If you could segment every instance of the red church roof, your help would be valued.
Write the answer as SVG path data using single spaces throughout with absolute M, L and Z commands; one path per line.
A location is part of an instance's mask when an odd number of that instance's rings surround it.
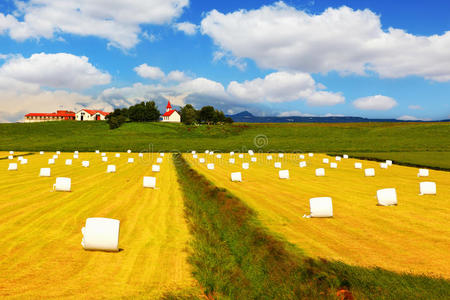
M 170 110 L 166 112 L 161 116 L 167 116 L 167 117 L 172 115 L 175 111 L 176 110 Z
M 168 101 L 168 103 L 166 107 L 166 109 L 172 109 L 170 101 Z
M 55 113 L 29 113 L 24 116 L 26 117 L 75 117 L 75 113 L 71 111 L 61 110 L 59 110 Z
M 98 113 L 104 116 L 107 116 L 109 113 L 98 110 L 94 110 L 82 109 L 84 111 L 90 114 L 90 115 L 94 115 L 94 114 Z

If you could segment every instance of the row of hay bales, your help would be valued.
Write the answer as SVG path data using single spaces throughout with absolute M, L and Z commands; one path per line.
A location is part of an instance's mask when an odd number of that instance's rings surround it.
M 310 207 L 310 214 L 303 217 L 333 217 L 333 212 L 332 197 L 314 197 L 309 199 Z M 390 206 L 398 204 L 397 197 L 397 192 L 395 188 L 390 187 L 388 188 L 380 189 L 376 191 L 376 197 L 379 206 Z M 436 195 L 436 182 L 425 181 L 427 182 L 419 182 L 419 187 L 420 195 Z M 322 163 L 328 165 L 332 169 L 338 169 L 338 163 L 350 157 L 346 153 L 341 156 L 336 156 L 334 162 L 330 162 L 330 158 L 323 158 Z M 199 156 L 196 151 L 191 151 L 192 158 L 198 161 L 198 163 L 207 165 L 207 169 L 211 171 L 215 169 L 214 163 L 207 163 L 206 158 Z M 257 162 L 257 157 L 254 156 L 254 151 L 250 150 L 245 154 L 240 152 L 237 156 L 239 159 L 250 158 L 250 162 Z M 232 182 L 243 182 L 242 172 L 230 172 L 230 178 Z M 298 158 L 300 158 L 299 167 L 304 169 L 308 165 L 306 159 L 306 154 L 299 154 Z M 288 169 L 278 171 L 278 179 L 289 179 L 290 177 Z M 363 170 L 366 177 L 375 177 L 375 168 L 367 168 Z M 429 169 L 419 169 L 417 177 L 429 177 Z M 381 169 L 387 169 L 394 164 L 391 160 L 387 160 L 379 165 Z M 317 168 L 315 171 L 315 177 L 325 177 L 325 168 Z M 231 166 L 236 163 L 235 152 L 230 152 L 228 162 Z M 251 165 L 247 162 L 243 161 L 241 166 L 243 170 L 248 170 Z M 354 169 L 362 169 L 362 162 L 354 162 Z M 282 163 L 278 161 L 274 163 L 274 168 L 278 169 L 282 169 Z M 269 153 L 266 157 L 267 162 L 273 161 L 273 155 Z M 214 155 L 214 151 L 205 150 L 206 157 Z M 222 160 L 222 154 L 219 153 L 215 155 L 215 159 Z M 280 153 L 276 156 L 280 159 L 284 158 L 284 153 Z M 307 157 L 314 157 L 314 153 L 308 153 Z

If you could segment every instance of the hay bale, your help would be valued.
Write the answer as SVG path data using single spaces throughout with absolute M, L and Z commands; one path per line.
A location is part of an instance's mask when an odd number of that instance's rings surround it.
M 127 150 L 127 152 L 129 155 L 132 151 L 131 150 Z
M 214 151 L 210 151 L 209 154 L 210 155 L 214 155 Z
M 139 152 L 138 157 L 142 158 L 143 157 L 143 153 L 140 153 Z
M 234 182 L 242 182 L 242 176 L 241 172 L 232 172 L 231 175 L 231 181 Z
M 23 156 L 19 156 L 17 159 L 19 160 L 17 161 L 22 161 L 24 159 Z
M 89 161 L 82 161 L 82 167 L 89 167 L 90 164 Z
M 143 187 L 146 188 L 155 188 L 156 186 L 156 177 L 144 176 L 143 179 Z
M 248 154 L 251 156 L 255 155 L 254 154 L 254 151 L 252 150 L 248 150 Z
M 332 198 L 330 197 L 317 197 L 313 198 L 310 198 L 310 216 L 313 217 L 323 218 L 328 217 L 333 217 L 333 211 Z
M 108 165 L 107 167 L 107 171 L 105 172 L 110 173 L 115 173 L 116 171 L 116 166 L 114 165 Z
M 53 159 L 58 159 L 59 157 L 59 156 L 55 154 L 54 156 L 53 154 Z
M 374 168 L 367 168 L 363 171 L 365 172 L 365 176 L 368 177 L 373 177 L 375 176 L 375 172 Z
M 249 169 L 249 163 L 242 163 L 242 169 Z
M 209 152 L 209 150 L 205 150 L 205 154 L 208 154 Z
M 87 218 L 85 225 L 81 230 L 83 237 L 81 243 L 82 247 L 86 250 L 94 250 L 109 251 L 114 252 L 119 251 L 118 245 L 119 241 L 120 221 L 115 219 L 105 218 Z
M 160 155 L 160 157 L 164 157 L 165 155 L 165 153 L 161 152 Z
M 17 163 L 9 163 L 8 170 L 9 171 L 16 171 L 18 170 L 18 166 Z
M 232 151 L 231 153 L 230 151 L 230 156 L 234 156 L 235 153 Z
M 387 189 L 382 189 L 377 191 L 377 195 L 378 205 L 384 206 L 397 205 L 397 198 L 396 189 L 394 188 L 385 188 Z
M 309 157 L 313 157 L 314 155 L 314 153 L 309 153 L 308 155 Z
M 79 151 L 74 151 L 74 154 L 79 154 Z
M 117 158 L 119 158 L 121 156 L 120 153 L 116 153 L 115 156 Z
M 40 171 L 39 176 L 42 177 L 50 177 L 51 175 L 50 176 L 51 172 L 51 169 L 49 168 L 41 168 Z
M 102 161 L 104 162 L 107 162 L 108 160 L 108 158 L 106 157 L 102 157 Z
M 57 177 L 56 180 L 55 184 L 53 186 L 53 190 L 58 191 L 70 192 L 71 190 L 71 180 L 70 178 L 62 177 Z
M 346 154 L 344 154 L 343 157 L 344 159 L 348 159 L 350 157 Z
M 436 183 L 434 182 L 420 182 L 420 195 L 436 195 Z
M 299 155 L 300 160 L 301 159 L 305 159 L 305 157 L 302 153 L 301 155 Z
M 212 170 L 214 170 L 215 167 L 213 163 L 208 163 L 207 165 L 207 169 Z
M 392 166 L 393 163 L 392 160 L 386 160 L 386 162 L 385 162 L 388 166 Z
M 205 164 L 205 158 L 200 158 L 199 161 L 199 163 L 203 164 L 204 162 Z
M 192 156 L 193 155 L 196 154 L 196 151 L 191 151 Z
M 9 155 L 8 158 L 9 160 L 13 160 L 15 158 L 11 155 Z
M 66 159 L 65 164 L 66 165 L 72 165 L 72 159 Z
M 325 176 L 325 169 L 323 168 L 319 168 L 315 170 L 315 175 L 320 177 Z
M 160 165 L 152 165 L 152 172 L 160 172 Z
M 389 168 L 388 167 L 387 163 L 380 163 L 380 168 L 385 169 Z
M 235 159 L 234 158 L 230 158 L 229 161 L 230 164 L 235 164 Z
M 126 162 L 130 163 L 134 163 L 134 158 L 128 158 L 128 161 Z
M 283 153 L 279 153 L 278 156 L 279 158 L 283 158 L 284 156 L 284 154 Z
M 51 165 L 51 164 L 55 164 L 55 160 L 52 158 L 50 159 L 48 159 L 48 164 Z
M 193 156 L 194 159 L 197 159 L 198 157 L 197 153 L 196 155 L 195 153 Z
M 280 170 L 279 173 L 279 178 L 282 179 L 289 179 L 289 170 Z
M 44 154 L 44 151 L 40 151 L 39 154 L 42 155 Z
M 238 157 L 242 159 L 244 158 L 244 155 L 243 154 L 239 154 Z
M 281 168 L 281 162 L 275 162 L 274 165 L 275 168 Z
M 272 155 L 269 155 L 265 158 L 268 160 L 272 160 L 273 159 Z
M 427 169 L 419 169 L 419 173 L 416 175 L 419 177 L 428 177 L 429 175 L 429 170 Z
M 27 164 L 28 163 L 28 159 L 22 159 L 20 162 L 20 164 Z
M 62 153 L 60 151 L 56 151 L 56 154 L 59 155 Z
M 302 168 L 307 166 L 307 165 L 306 161 L 302 161 L 299 163 L 299 167 Z
M 329 159 L 327 158 L 323 158 L 322 162 L 325 164 L 329 164 Z
M 358 162 L 355 162 L 354 164 L 354 168 L 357 169 L 362 169 L 362 163 Z
M 251 157 L 251 162 L 256 162 L 257 161 L 257 157 Z
M 102 152 L 104 153 L 101 153 L 101 156 L 104 157 L 106 156 L 106 153 Z
M 221 154 L 217 154 L 216 157 L 216 158 L 221 159 L 222 157 L 222 155 Z
M 74 159 L 78 159 L 79 157 L 79 155 L 78 154 L 74 154 L 73 157 Z
M 9 154 L 12 155 L 14 154 L 14 151 L 9 151 Z
M 164 158 L 161 157 L 157 158 L 157 161 L 155 161 L 159 164 L 163 162 L 163 159 Z
M 338 156 L 336 156 L 335 159 L 337 161 L 341 161 L 342 157 Z
M 98 154 L 101 152 L 99 150 L 95 150 L 95 153 Z
M 336 168 L 338 167 L 337 163 L 333 162 L 330 163 L 330 168 L 338 169 Z

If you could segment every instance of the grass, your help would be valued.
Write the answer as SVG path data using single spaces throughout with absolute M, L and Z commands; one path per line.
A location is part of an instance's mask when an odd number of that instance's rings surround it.
M 254 209 L 235 196 L 233 188 L 233 195 L 225 189 L 213 185 L 214 177 L 208 176 L 212 182 L 196 171 L 179 155 L 177 165 L 180 183 L 185 194 L 185 202 L 190 228 L 194 237 L 191 256 L 189 260 L 193 265 L 195 278 L 206 288 L 207 294 L 216 298 L 247 299 L 310 299 L 335 298 L 337 289 L 349 289 L 356 299 L 443 299 L 450 292 L 450 282 L 444 279 L 394 272 L 381 269 L 356 266 L 332 260 L 311 258 L 301 252 L 301 245 L 294 245 L 284 240 L 283 236 L 273 232 L 271 224 L 267 223 L 261 210 Z M 328 219 L 316 220 L 303 220 L 310 223 L 316 222 L 316 227 L 322 227 L 323 232 L 328 225 L 319 226 L 318 222 L 329 223 Z M 275 192 L 258 186 L 265 195 L 275 196 L 282 191 Z M 290 229 L 306 235 L 309 228 L 304 226 Z M 195 166 L 197 170 L 204 173 L 202 167 Z M 228 182 L 228 177 L 221 182 Z M 293 209 L 290 205 L 286 210 Z M 275 201 L 281 201 L 279 196 Z
M 225 152 L 232 151 L 246 151 L 250 149 L 267 152 L 288 152 L 357 153 L 366 157 L 374 157 L 394 155 L 396 161 L 408 163 L 415 159 L 408 154 L 417 152 L 420 157 L 419 163 L 428 166 L 450 169 L 450 123 L 374 123 L 318 124 L 299 123 L 293 124 L 249 124 L 239 123 L 221 126 L 185 126 L 181 124 L 146 123 L 128 123 L 115 130 L 110 130 L 105 122 L 49 122 L 44 123 L 0 124 L 0 150 L 33 151 L 45 150 L 50 151 L 72 151 L 76 149 L 83 151 L 91 151 L 98 149 L 105 151 L 124 151 L 131 148 L 134 152 L 153 151 L 163 151 L 186 152 L 194 149 L 200 151 L 208 149 Z
M 156 176 L 158 189 L 143 189 L 142 176 L 152 176 L 151 164 L 157 157 L 146 156 L 139 160 L 136 154 L 122 153 L 121 159 L 109 154 L 109 163 L 101 162 L 99 156 L 92 153 L 81 153 L 71 166 L 64 166 L 65 159 L 73 156 L 69 153 L 64 153 L 51 168 L 52 177 L 38 177 L 39 169 L 47 166 L 47 160 L 53 153 L 29 155 L 27 165 L 19 165 L 18 172 L 6 171 L 9 160 L 0 160 L 0 224 L 0 298 L 73 298 L 77 299 L 154 298 L 200 298 L 202 291 L 191 274 L 191 268 L 187 261 L 187 243 L 190 237 L 184 217 L 181 191 L 177 182 L 176 173 L 170 157 L 166 155 L 160 171 Z M 119 246 L 123 251 L 116 253 L 85 251 L 80 244 L 82 237 L 81 230 L 87 217 L 103 217 L 119 219 L 121 223 Z M 52 186 L 58 176 L 70 177 L 72 181 L 72 192 L 52 192 Z M 106 174 L 106 164 L 116 164 L 118 173 Z M 91 168 L 81 168 L 81 160 L 90 160 Z M 128 164 L 126 159 L 130 156 L 135 157 L 136 164 Z
M 275 154 L 273 161 L 267 161 L 265 154 L 257 154 L 258 162 L 251 164 L 249 170 L 242 170 L 241 162 L 250 162 L 248 153 L 244 159 L 240 159 L 235 155 L 236 161 L 234 165 L 228 163 L 229 154 L 223 154 L 222 160 L 205 154 L 198 156 L 215 163 L 215 170 L 207 170 L 206 164 L 201 164 L 190 155 L 184 155 L 196 169 L 218 187 L 225 188 L 241 199 L 257 212 L 263 224 L 303 250 L 309 256 L 342 261 L 353 265 L 371 267 L 375 266 L 398 272 L 409 272 L 434 276 L 442 276 L 450 280 L 450 254 L 448 250 L 450 243 L 450 204 L 447 200 L 450 194 L 450 173 L 442 171 L 430 171 L 430 178 L 417 178 L 418 169 L 395 165 L 387 170 L 381 169 L 378 163 L 370 161 L 363 161 L 363 168 L 375 168 L 376 177 L 364 177 L 363 170 L 354 169 L 354 159 L 342 160 L 338 169 L 331 169 L 321 162 L 325 155 L 306 156 L 307 168 L 299 168 L 298 164 L 300 160 L 298 155 L 288 154 L 280 160 Z M 309 198 L 332 196 L 334 213 L 334 217 L 329 219 L 311 219 L 301 218 L 305 214 L 309 214 Z M 395 187 L 398 193 L 399 205 L 394 207 L 381 207 L 376 205 L 376 191 L 379 189 Z M 434 196 L 419 196 L 419 181 L 436 181 L 438 193 Z M 278 170 L 273 167 L 274 161 L 280 161 L 283 169 L 288 169 L 290 173 L 290 180 L 278 180 Z M 230 172 L 242 171 L 243 183 L 236 183 L 230 181 Z M 326 177 L 316 177 L 313 170 L 324 167 L 326 171 Z

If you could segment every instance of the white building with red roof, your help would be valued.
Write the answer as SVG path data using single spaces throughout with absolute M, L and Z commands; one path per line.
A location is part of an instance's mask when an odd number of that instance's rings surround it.
M 181 117 L 179 113 L 175 110 L 173 110 L 171 106 L 170 101 L 168 101 L 168 103 L 166 107 L 166 111 L 161 117 L 161 121 L 163 122 L 167 122 L 180 123 L 181 121 Z
M 109 113 L 103 111 L 97 110 L 82 109 L 76 113 L 76 118 L 74 118 L 78 121 L 94 121 L 105 120 L 105 118 Z
M 58 121 L 69 120 L 74 120 L 75 118 L 75 113 L 71 111 L 63 110 L 59 110 L 55 113 L 56 112 L 50 113 L 30 113 L 26 114 L 24 118 L 24 122 L 28 123 L 35 122 Z

